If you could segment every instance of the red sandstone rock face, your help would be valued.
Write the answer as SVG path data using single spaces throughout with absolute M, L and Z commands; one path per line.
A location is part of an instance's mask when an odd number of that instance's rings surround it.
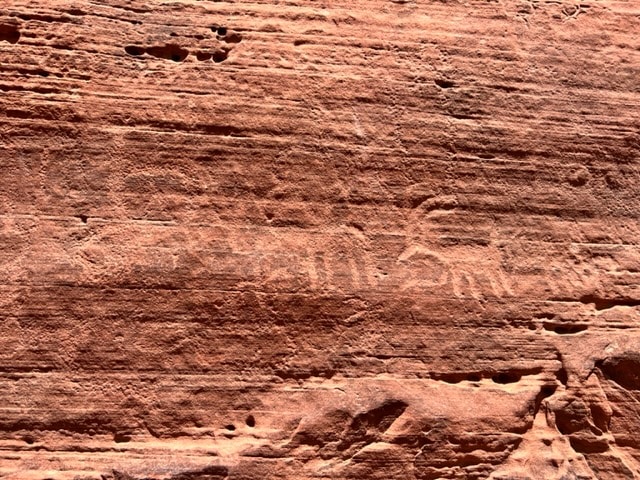
M 639 191 L 640 137 L 640 3 L 633 1 L 358 0 L 270 2 L 5 0 L 0 11 L 0 307 L 0 476 L 4 479 L 439 479 L 619 479 L 640 477 Z

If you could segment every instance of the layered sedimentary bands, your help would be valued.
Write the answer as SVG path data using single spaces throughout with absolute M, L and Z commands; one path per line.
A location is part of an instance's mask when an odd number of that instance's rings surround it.
M 194 479 L 640 479 L 640 3 L 632 0 L 451 0 L 131 1 L 3 0 L 0 9 L 0 471 L 2 479 Z

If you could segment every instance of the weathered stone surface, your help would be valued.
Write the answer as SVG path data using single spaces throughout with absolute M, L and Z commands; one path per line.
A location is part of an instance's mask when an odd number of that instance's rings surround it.
M 0 380 L 0 476 L 4 479 L 415 479 L 640 479 L 640 193 L 640 3 L 633 1 L 337 0 L 253 1 L 4 0 L 0 12 Z

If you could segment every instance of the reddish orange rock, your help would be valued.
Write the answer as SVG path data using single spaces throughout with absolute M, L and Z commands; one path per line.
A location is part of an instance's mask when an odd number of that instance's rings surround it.
M 640 3 L 628 0 L 476 0 L 194 1 L 106 0 L 101 2 L 5 0 L 0 11 L 0 473 L 2 479 L 134 480 L 365 479 L 606 479 L 640 479 L 640 85 Z

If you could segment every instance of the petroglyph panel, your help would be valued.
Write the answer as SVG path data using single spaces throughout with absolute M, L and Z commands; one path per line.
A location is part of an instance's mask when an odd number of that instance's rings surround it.
M 66 480 L 441 479 L 614 480 L 640 478 L 639 410 L 640 294 L 640 122 L 640 5 L 632 0 L 564 1 L 493 1 L 333 0 L 329 2 L 104 0 L 99 2 L 4 0 L 0 9 L 0 477 L 4 480 Z

